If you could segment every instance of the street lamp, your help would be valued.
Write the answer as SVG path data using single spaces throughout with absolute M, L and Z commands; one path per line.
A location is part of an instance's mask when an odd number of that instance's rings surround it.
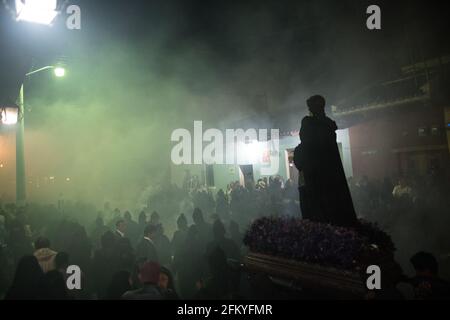
M 57 7 L 57 0 L 15 0 L 16 10 L 16 20 L 30 22 L 47 25 L 50 25 L 58 14 Z
M 25 204 L 26 198 L 26 181 L 25 168 L 24 145 L 24 85 L 22 84 L 19 95 L 19 103 L 17 113 L 18 116 L 16 120 L 17 125 L 16 130 L 16 202 L 19 206 Z M 54 70 L 55 76 L 60 77 L 65 76 L 65 69 L 59 66 L 58 67 L 52 66 L 47 66 L 42 68 L 32 71 L 26 74 L 26 77 L 30 77 L 32 75 L 45 70 Z
M 1 107 L 0 110 L 0 123 L 4 125 L 13 125 L 17 123 L 19 116 L 19 107 L 17 106 L 10 106 L 6 107 Z
M 26 199 L 26 183 L 25 170 L 24 147 L 24 85 L 22 84 L 19 95 L 19 104 L 17 110 L 10 110 L 5 108 L 1 109 L 1 124 L 10 124 L 17 123 L 16 130 L 16 203 L 19 205 L 24 204 Z M 59 13 L 57 10 L 57 0 L 15 0 L 16 20 L 47 25 L 51 25 L 54 20 Z M 26 77 L 45 70 L 53 69 L 55 76 L 60 77 L 65 76 L 65 71 L 62 67 L 47 66 L 27 73 Z
M 61 67 L 55 67 L 54 69 L 54 73 L 56 77 L 64 77 L 65 75 L 65 69 Z

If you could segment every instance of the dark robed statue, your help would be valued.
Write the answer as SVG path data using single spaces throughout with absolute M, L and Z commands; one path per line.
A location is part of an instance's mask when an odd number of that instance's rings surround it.
M 294 162 L 299 172 L 299 181 L 300 203 L 303 218 L 318 222 L 330 223 L 334 225 L 352 227 L 357 220 L 340 156 L 336 138 L 337 124 L 325 115 L 325 99 L 321 96 L 317 95 L 309 98 L 307 104 L 311 115 L 303 118 L 300 130 L 300 143 L 294 151 Z

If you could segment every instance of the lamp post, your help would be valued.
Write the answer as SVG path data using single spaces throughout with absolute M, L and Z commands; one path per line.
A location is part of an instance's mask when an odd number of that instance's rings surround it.
M 18 114 L 16 130 L 16 204 L 20 206 L 24 205 L 26 201 L 26 181 L 25 166 L 24 143 L 24 118 L 25 113 L 24 106 L 24 85 L 22 84 L 21 89 L 20 87 L 18 106 L 19 107 Z M 53 69 L 55 76 L 59 77 L 63 77 L 65 74 L 65 69 L 61 67 L 47 66 L 42 68 L 32 71 L 26 74 L 26 78 L 32 75 L 45 70 Z
M 26 198 L 26 181 L 25 170 L 24 147 L 24 96 L 23 83 L 19 93 L 19 102 L 18 119 L 16 129 L 16 204 L 21 205 L 25 204 Z
M 2 124 L 13 124 L 17 123 L 16 130 L 16 204 L 21 205 L 25 204 L 26 198 L 26 182 L 25 167 L 24 144 L 24 117 L 25 113 L 24 102 L 24 85 L 22 84 L 19 95 L 18 108 L 16 108 L 16 117 L 12 116 L 11 109 L 7 112 L 6 108 L 2 111 L 0 119 Z M 51 26 L 59 12 L 57 10 L 57 0 L 15 0 L 15 20 L 40 24 Z M 65 76 L 65 71 L 62 67 L 47 66 L 33 71 L 26 74 L 26 78 L 36 73 L 50 69 L 54 70 L 55 76 L 60 77 Z

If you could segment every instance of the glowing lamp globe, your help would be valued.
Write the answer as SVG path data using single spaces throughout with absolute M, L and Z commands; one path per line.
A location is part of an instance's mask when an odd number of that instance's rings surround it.
M 56 77 L 64 77 L 65 75 L 65 69 L 61 67 L 58 67 L 54 68 L 54 73 Z
M 58 14 L 57 7 L 57 0 L 15 0 L 16 10 L 16 21 L 23 21 L 41 24 L 50 25 Z

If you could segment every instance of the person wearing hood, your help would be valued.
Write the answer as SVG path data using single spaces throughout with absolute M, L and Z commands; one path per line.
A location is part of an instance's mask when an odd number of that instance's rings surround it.
M 40 237 L 34 242 L 35 251 L 33 255 L 35 256 L 44 273 L 47 273 L 48 271 L 55 270 L 55 259 L 57 252 L 50 249 L 50 241 L 46 238 Z
M 303 118 L 300 130 L 300 144 L 294 149 L 294 163 L 300 173 L 299 184 L 300 206 L 303 219 L 345 227 L 354 227 L 358 222 L 342 163 L 336 138 L 337 124 L 325 114 L 325 99 L 319 95 L 315 95 L 306 100 L 311 115 Z
M 43 283 L 44 274 L 42 271 L 35 256 L 29 255 L 25 255 L 20 259 L 16 268 L 14 277 L 11 285 L 6 294 L 4 298 L 6 300 L 35 300 L 40 299 L 41 293 L 41 287 Z

